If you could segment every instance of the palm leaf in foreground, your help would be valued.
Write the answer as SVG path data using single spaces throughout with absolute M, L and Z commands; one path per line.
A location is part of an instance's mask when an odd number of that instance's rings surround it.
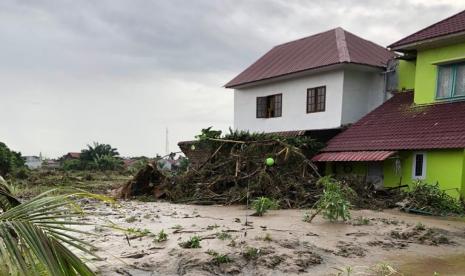
M 76 222 L 75 218 L 83 215 L 71 198 L 78 196 L 93 196 L 89 193 L 81 192 L 62 195 L 52 195 L 53 190 L 36 197 L 29 201 L 16 205 L 12 204 L 7 208 L 0 207 L 3 211 L 0 215 L 0 273 L 6 273 L 12 275 L 39 275 L 45 271 L 50 275 L 94 275 L 93 271 L 74 253 L 70 249 L 89 255 L 95 256 L 92 252 L 93 246 L 75 237 L 75 234 L 81 233 L 90 234 L 71 227 L 79 225 L 86 225 L 86 223 Z M 14 197 L 3 190 L 0 182 L 0 202 L 10 202 Z

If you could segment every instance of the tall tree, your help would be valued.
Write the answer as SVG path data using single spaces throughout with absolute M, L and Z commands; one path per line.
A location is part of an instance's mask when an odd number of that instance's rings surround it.
M 101 144 L 97 142 L 94 142 L 93 145 L 87 145 L 88 148 L 81 151 L 81 154 L 80 159 L 84 161 L 94 161 L 104 156 L 108 156 L 115 157 L 119 156 L 117 149 L 108 144 Z
M 0 174 L 1 176 L 5 176 L 9 173 L 13 172 L 14 170 L 19 168 L 24 167 L 25 163 L 21 155 L 21 153 L 10 150 L 7 145 L 1 142 L 0 143 Z

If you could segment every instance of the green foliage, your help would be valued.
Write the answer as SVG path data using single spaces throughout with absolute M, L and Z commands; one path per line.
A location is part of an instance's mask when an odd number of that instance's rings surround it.
M 179 243 L 180 247 L 185 248 L 199 248 L 201 247 L 200 243 L 201 239 L 199 236 L 192 236 L 186 241 Z
M 259 197 L 252 202 L 252 206 L 255 211 L 254 215 L 259 216 L 263 216 L 268 210 L 273 209 L 277 209 L 279 206 L 279 202 L 275 200 L 271 199 L 267 197 Z
M 225 232 L 220 232 L 216 234 L 217 238 L 221 240 L 231 239 L 232 237 L 229 233 Z
M 426 227 L 423 223 L 419 222 L 415 225 L 414 230 L 419 231 L 427 230 L 426 229 Z
M 169 197 L 174 202 L 192 202 L 204 204 L 223 203 L 236 204 L 245 202 L 247 192 L 252 199 L 263 195 L 271 198 L 280 199 L 280 206 L 285 208 L 307 206 L 315 202 L 315 197 L 307 195 L 315 192 L 315 176 L 316 168 L 309 158 L 324 145 L 307 136 L 297 137 L 286 137 L 270 134 L 231 130 L 223 136 L 219 136 L 219 132 L 211 133 L 211 128 L 203 131 L 202 138 L 190 144 L 180 146 L 194 155 L 202 156 L 206 159 L 195 163 L 201 167 L 175 176 L 170 187 Z M 263 161 L 267 158 L 273 158 L 275 162 L 274 166 L 266 167 Z
M 245 251 L 242 252 L 243 257 L 247 260 L 251 260 L 256 259 L 260 256 L 260 249 L 253 247 L 248 247 L 250 246 L 246 247 Z
M 188 158 L 182 156 L 180 160 L 179 171 L 180 172 L 186 172 L 188 169 L 190 163 Z
M 123 163 L 121 159 L 117 157 L 109 155 L 100 155 L 102 156 L 98 156 L 92 161 L 94 162 L 89 163 L 90 168 L 94 167 L 95 169 L 103 171 L 110 170 L 118 170 L 122 169 L 122 167 Z
M 24 180 L 28 178 L 30 176 L 31 172 L 28 167 L 24 166 L 23 167 L 17 168 L 15 169 L 14 174 L 14 178 L 17 179 Z
M 202 141 L 210 139 L 217 139 L 221 137 L 222 131 L 218 130 L 212 130 L 212 127 L 207 127 L 209 128 L 203 129 L 201 130 L 201 134 L 200 134 L 194 137 L 200 141 Z
M 357 226 L 365 225 L 369 225 L 370 224 L 370 220 L 368 218 L 361 216 L 360 216 L 353 220 L 352 225 Z
M 94 142 L 93 145 L 87 145 L 88 148 L 81 151 L 80 160 L 85 161 L 91 162 L 103 156 L 109 156 L 114 157 L 119 156 L 117 149 L 108 144 L 101 144 L 97 142 Z
M 73 252 L 79 251 L 91 256 L 98 257 L 92 252 L 96 249 L 90 244 L 75 237 L 77 233 L 86 233 L 72 228 L 73 225 L 85 225 L 86 223 L 77 222 L 76 218 L 82 216 L 82 212 L 77 207 L 76 203 L 72 199 L 79 197 L 97 197 L 97 196 L 81 192 L 58 195 L 52 195 L 55 190 L 44 193 L 28 201 L 21 203 L 11 194 L 9 189 L 4 183 L 0 183 L 0 272 L 4 275 L 94 275 L 93 271 Z
M 207 230 L 211 230 L 221 227 L 215 223 L 214 225 L 209 225 L 207 226 Z
M 24 168 L 25 164 L 25 162 L 21 155 L 21 153 L 10 150 L 4 143 L 0 142 L 0 176 L 4 177 L 8 174 L 12 174 L 15 170 L 19 169 Z
M 305 222 L 311 222 L 311 220 L 312 216 L 311 216 L 310 212 L 306 211 L 308 212 L 304 212 L 303 219 L 301 219 Z
M 123 167 L 123 163 L 116 148 L 114 148 L 107 144 L 102 144 L 95 142 L 91 145 L 87 145 L 88 148 L 81 151 L 80 159 L 76 160 L 65 160 L 62 164 L 62 169 L 65 171 L 86 170 L 101 171 L 112 171 L 121 170 Z
M 159 242 L 163 242 L 168 240 L 168 235 L 163 229 L 158 233 L 157 233 L 154 239 L 154 241 Z
M 209 255 L 213 256 L 213 260 L 212 260 L 215 264 L 219 265 L 221 264 L 228 263 L 232 262 L 232 259 L 226 254 L 221 254 L 213 250 L 208 250 L 206 253 Z
M 317 183 L 318 185 L 322 185 L 324 188 L 321 198 L 317 201 L 316 206 L 317 210 L 323 212 L 323 217 L 331 221 L 336 221 L 340 219 L 345 221 L 350 219 L 350 210 L 351 205 L 348 198 L 355 195 L 354 191 L 349 187 L 344 185 L 339 181 L 330 177 L 331 176 L 326 176 L 319 179 Z
M 267 234 L 263 237 L 263 241 L 271 242 L 272 240 L 271 234 L 269 233 L 265 233 Z
M 84 168 L 84 163 L 77 159 L 74 159 L 70 160 L 65 160 L 62 164 L 62 169 L 65 171 L 72 171 L 83 170 Z
M 413 208 L 430 212 L 437 215 L 458 214 L 464 214 L 464 207 L 459 200 L 456 199 L 447 194 L 445 191 L 441 190 L 438 183 L 434 184 L 429 184 L 422 181 L 415 181 L 411 190 L 406 193 L 406 200 L 408 208 Z
M 134 175 L 142 169 L 146 167 L 149 162 L 149 159 L 146 157 L 141 157 L 139 160 L 135 161 L 132 165 L 128 167 L 128 171 L 132 174 Z
M 126 232 L 131 235 L 138 237 L 155 236 L 149 229 L 143 228 L 145 229 L 139 228 L 126 228 L 125 231 Z

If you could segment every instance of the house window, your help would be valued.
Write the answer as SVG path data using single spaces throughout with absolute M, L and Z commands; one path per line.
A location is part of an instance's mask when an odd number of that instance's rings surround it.
M 321 112 L 326 110 L 325 109 L 326 92 L 326 88 L 327 87 L 323 86 L 322 87 L 318 87 L 312 88 L 307 89 L 307 113 Z
M 274 94 L 276 95 L 272 95 L 264 97 L 257 97 L 257 101 L 256 116 L 258 118 L 266 118 L 281 117 L 282 113 L 282 94 Z
M 438 66 L 437 88 L 436 97 L 438 99 L 445 99 L 465 96 L 465 63 L 458 63 L 456 64 L 442 65 Z
M 412 178 L 415 179 L 424 179 L 426 175 L 426 154 L 424 153 L 416 153 L 414 154 L 413 167 L 413 174 Z

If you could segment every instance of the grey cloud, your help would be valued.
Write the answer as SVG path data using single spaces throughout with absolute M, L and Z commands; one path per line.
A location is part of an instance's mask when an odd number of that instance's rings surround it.
M 345 1 L 228 0 L 220 1 L 203 0 L 193 1 L 186 0 L 154 1 L 107 0 L 91 1 L 28 0 L 30 1 L 0 1 L 0 86 L 2 97 L 0 104 L 0 139 L 28 154 L 35 154 L 39 151 L 55 156 L 69 150 L 76 150 L 94 140 L 114 143 L 124 155 L 141 154 L 152 155 L 163 150 L 164 128 L 169 125 L 171 134 L 171 149 L 176 150 L 175 141 L 191 139 L 200 128 L 212 125 L 224 129 L 232 124 L 232 92 L 221 87 L 231 78 L 275 45 L 339 26 L 384 46 L 425 26 L 465 8 L 465 4 L 458 1 L 379 1 L 375 0 Z M 20 109 L 21 115 L 9 116 Z

